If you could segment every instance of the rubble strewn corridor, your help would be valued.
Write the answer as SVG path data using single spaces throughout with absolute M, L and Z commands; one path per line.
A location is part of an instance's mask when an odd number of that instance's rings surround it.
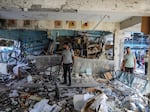
M 102 112 L 125 112 L 128 110 L 143 111 L 148 112 L 149 108 L 149 96 L 144 96 L 140 93 L 145 89 L 146 81 L 147 80 L 143 80 L 138 77 L 132 77 L 128 74 L 121 72 L 105 72 L 101 77 L 97 75 L 92 75 L 88 73 L 82 73 L 72 72 L 72 86 L 61 85 L 63 71 L 61 66 L 59 65 L 60 57 L 54 56 L 40 56 L 35 58 L 33 57 L 27 57 L 27 63 L 19 67 L 18 73 L 19 75 L 14 79 L 11 74 L 1 74 L 1 93 L 0 108 L 1 112 L 61 112 L 76 112 L 80 111 L 85 112 L 92 112 L 102 110 Z M 84 60 L 78 59 L 80 64 L 85 65 L 80 62 Z M 43 62 L 42 68 L 38 64 Z M 135 83 L 138 79 L 141 83 Z M 139 90 L 136 90 L 138 86 Z
M 150 0 L 99 0 L 16 0 L 0 0 L 0 112 L 150 112 L 150 31 Z

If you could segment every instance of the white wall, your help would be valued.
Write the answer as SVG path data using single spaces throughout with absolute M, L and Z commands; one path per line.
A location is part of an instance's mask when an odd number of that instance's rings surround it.
M 0 72 L 4 74 L 7 74 L 7 63 L 0 63 Z

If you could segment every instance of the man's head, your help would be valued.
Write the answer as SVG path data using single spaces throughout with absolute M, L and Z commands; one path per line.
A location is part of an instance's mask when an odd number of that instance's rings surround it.
M 65 49 L 69 49 L 69 43 L 67 42 L 66 41 L 63 45 L 64 50 Z
M 131 50 L 130 51 L 130 47 L 128 47 L 126 48 L 127 54 L 130 54 Z

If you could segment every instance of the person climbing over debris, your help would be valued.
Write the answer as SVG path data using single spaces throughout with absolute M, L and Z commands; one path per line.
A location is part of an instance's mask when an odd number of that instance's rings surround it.
M 135 68 L 136 68 L 136 60 L 135 56 L 131 53 L 130 47 L 127 47 L 126 50 L 127 53 L 126 54 L 124 57 L 124 59 L 122 63 L 122 67 L 123 65 L 122 69 L 126 72 L 128 72 L 132 74 L 133 73 Z
M 74 52 L 71 48 L 71 45 L 70 47 L 68 42 L 65 42 L 63 46 L 64 50 L 63 49 L 62 55 L 61 64 L 63 65 L 64 75 L 63 73 L 64 81 L 62 84 L 66 84 L 69 86 L 71 86 L 71 75 L 72 69 L 74 62 Z M 68 72 L 68 79 L 69 83 L 67 84 L 67 74 Z

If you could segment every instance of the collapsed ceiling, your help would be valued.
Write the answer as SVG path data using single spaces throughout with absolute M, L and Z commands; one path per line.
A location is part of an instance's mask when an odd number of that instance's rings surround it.
M 68 19 L 73 20 L 100 20 L 105 16 L 107 17 L 103 20 L 109 22 L 119 22 L 124 20 L 132 16 L 150 16 L 150 9 L 149 4 L 150 6 L 150 1 L 148 0 L 111 0 L 111 3 L 110 0 L 54 0 L 33 0 L 35 1 L 29 0 L 1 0 L 0 3 L 0 18 L 9 19 L 25 19 L 50 20 L 54 20 L 60 18 L 58 19 L 64 20 Z

